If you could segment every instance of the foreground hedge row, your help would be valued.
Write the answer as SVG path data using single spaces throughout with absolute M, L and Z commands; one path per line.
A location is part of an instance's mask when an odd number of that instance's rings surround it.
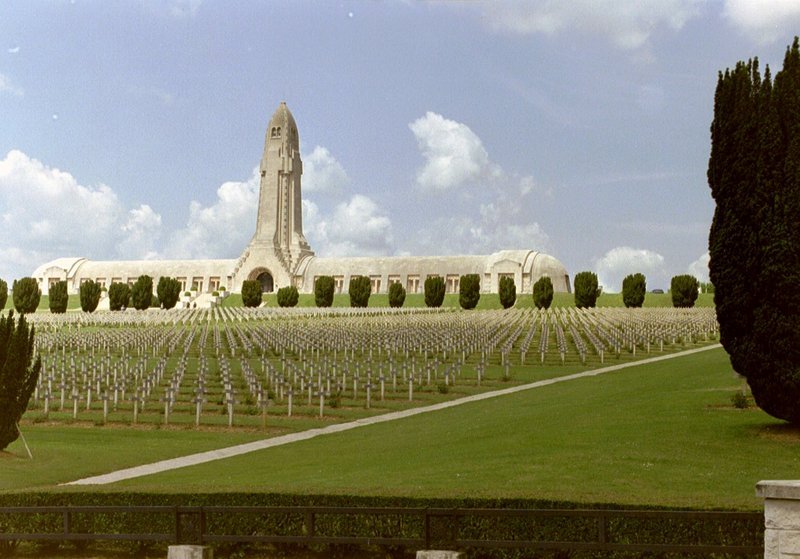
M 537 509 L 591 509 L 624 510 L 616 505 L 595 505 L 533 500 L 436 499 L 268 494 L 202 494 L 80 493 L 20 493 L 0 495 L 0 506 L 140 506 L 359 507 Z M 658 517 L 614 517 L 607 527 L 607 541 L 618 543 L 692 544 L 721 544 L 758 547 L 763 541 L 763 519 L 759 512 L 749 516 L 732 519 L 681 519 Z M 546 541 L 596 541 L 597 521 L 589 516 L 499 517 L 471 515 L 457 520 L 448 516 L 436 517 L 430 526 L 433 548 L 440 547 L 455 536 L 460 540 L 500 539 L 504 540 L 535 539 Z M 314 534 L 327 537 L 421 538 L 424 533 L 423 517 L 404 514 L 377 515 L 367 513 L 351 516 L 317 514 Z M 304 536 L 306 528 L 304 512 L 226 513 L 209 511 L 206 518 L 206 534 Z M 175 516 L 170 513 L 135 514 L 77 514 L 72 517 L 72 531 L 96 533 L 172 534 L 175 530 Z M 62 520 L 58 514 L 44 515 L 0 514 L 0 532 L 60 532 Z M 296 544 L 238 544 L 224 544 L 216 549 L 219 556 L 256 553 L 267 548 L 285 553 L 299 549 Z M 507 558 L 553 556 L 553 552 L 471 549 L 468 556 Z M 416 551 L 398 546 L 385 547 L 371 546 L 376 553 L 405 556 Z M 641 556 L 581 551 L 555 557 L 615 557 Z M 125 542 L 114 545 L 129 550 L 137 542 Z M 341 545 L 323 546 L 331 556 Z M 354 553 L 353 546 L 347 545 L 344 553 Z M 671 510 L 650 508 L 638 510 Z

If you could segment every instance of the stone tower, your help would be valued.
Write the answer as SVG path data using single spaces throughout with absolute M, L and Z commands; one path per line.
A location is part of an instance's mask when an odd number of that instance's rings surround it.
M 236 286 L 246 279 L 258 279 L 262 284 L 262 288 L 266 293 L 291 284 L 295 271 L 302 260 L 314 255 L 303 234 L 301 186 L 302 164 L 299 147 L 299 137 L 295 121 L 285 102 L 281 102 L 269 122 L 266 133 L 264 150 L 260 165 L 260 183 L 258 213 L 255 234 L 237 263 L 234 273 Z

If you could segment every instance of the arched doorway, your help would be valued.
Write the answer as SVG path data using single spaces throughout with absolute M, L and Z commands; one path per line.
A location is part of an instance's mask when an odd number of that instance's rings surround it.
M 268 272 L 264 271 L 258 275 L 256 279 L 260 282 L 263 293 L 271 293 L 274 287 L 273 276 Z

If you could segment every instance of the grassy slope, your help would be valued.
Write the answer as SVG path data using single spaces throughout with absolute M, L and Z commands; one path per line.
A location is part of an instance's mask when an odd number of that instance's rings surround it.
M 761 503 L 754 497 L 754 484 L 761 479 L 793 478 L 800 466 L 800 435 L 759 411 L 731 409 L 728 399 L 738 385 L 722 349 L 551 387 L 409 419 L 399 423 L 384 424 L 231 459 L 117 484 L 112 490 L 183 491 L 252 491 L 381 495 L 534 498 L 587 502 L 757 509 Z

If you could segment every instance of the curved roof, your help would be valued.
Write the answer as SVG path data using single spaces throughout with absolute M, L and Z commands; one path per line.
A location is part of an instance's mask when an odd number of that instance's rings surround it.
M 47 262 L 41 265 L 34 270 L 32 277 L 42 277 L 47 270 L 56 269 L 63 271 L 65 278 L 71 278 L 83 262 L 88 261 L 83 257 L 63 257 Z

